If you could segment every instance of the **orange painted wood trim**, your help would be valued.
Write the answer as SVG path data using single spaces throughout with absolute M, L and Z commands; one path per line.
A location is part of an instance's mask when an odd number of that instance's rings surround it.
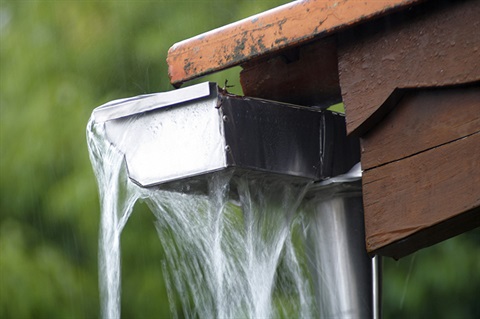
M 421 1 L 422 0 L 372 0 L 368 1 L 348 0 L 306 0 L 293 2 L 208 32 L 175 44 L 169 49 L 167 60 L 171 84 L 177 85 L 197 77 L 235 66 L 283 49 L 303 44 L 316 38 L 327 35 L 354 24 L 383 15 L 390 11 L 397 10 Z

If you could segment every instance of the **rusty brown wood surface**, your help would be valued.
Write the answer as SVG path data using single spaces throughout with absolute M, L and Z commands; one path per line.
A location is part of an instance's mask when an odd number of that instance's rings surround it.
M 364 172 L 362 181 L 364 198 L 366 242 L 369 253 L 381 253 L 398 258 L 417 250 L 466 231 L 480 225 L 480 132 L 468 136 L 412 156 L 400 161 L 396 161 Z M 431 229 L 434 229 L 432 238 L 425 235 L 431 233 Z M 423 240 L 418 240 L 419 235 Z
M 347 132 L 362 135 L 380 121 L 396 102 L 394 91 L 399 88 L 432 87 L 480 81 L 480 13 L 480 0 L 438 2 L 432 1 L 415 7 L 410 15 L 401 11 L 395 21 L 395 15 L 346 31 L 339 35 L 338 57 L 339 61 L 339 75 L 342 95 L 346 110 Z M 389 97 L 394 101 L 389 101 Z
M 302 105 L 330 105 L 342 101 L 338 76 L 336 44 L 335 38 L 328 37 L 306 45 L 294 48 L 264 61 L 245 65 L 240 74 L 240 79 L 243 91 L 246 96 L 250 96 Z
M 294 47 L 353 25 L 411 5 L 422 0 L 374 0 L 368 1 L 346 0 L 341 1 L 331 0 L 306 0 L 296 1 L 211 31 L 175 44 L 170 48 L 167 58 L 171 83 L 177 86 L 184 82 L 197 77 L 260 58 L 287 48 Z
M 361 138 L 362 158 L 362 168 L 366 170 L 411 156 L 424 151 L 456 140 L 480 131 L 480 84 L 467 87 L 457 87 L 438 89 L 413 90 L 406 92 L 404 96 L 390 113 L 372 130 Z

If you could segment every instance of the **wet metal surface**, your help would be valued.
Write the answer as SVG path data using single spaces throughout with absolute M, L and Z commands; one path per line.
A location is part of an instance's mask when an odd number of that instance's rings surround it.
M 98 108 L 94 112 L 95 121 L 104 123 L 108 139 L 124 155 L 130 178 L 140 185 L 147 187 L 203 176 L 216 171 L 231 169 L 286 176 L 313 181 L 321 180 L 344 173 L 360 160 L 358 139 L 347 138 L 345 132 L 345 120 L 343 115 L 327 111 L 271 101 L 231 95 L 220 89 L 213 83 L 205 83 L 165 93 L 160 93 L 112 102 Z
M 365 247 L 364 221 L 363 217 L 361 185 L 360 181 L 351 182 L 345 183 L 335 183 L 328 186 L 320 185 L 310 191 L 314 196 L 306 200 L 305 210 L 309 222 L 306 230 L 307 238 L 307 245 L 308 265 L 314 279 L 315 303 L 318 308 L 320 318 L 377 318 L 374 314 L 381 306 L 373 299 L 379 295 L 374 295 L 374 288 L 377 283 L 378 275 L 373 273 L 373 261 L 367 254 Z
M 325 36 L 344 28 L 405 7 L 421 1 L 417 0 L 365 1 L 350 0 L 336 1 L 331 0 L 327 1 L 296 1 L 197 36 L 175 44 L 170 48 L 167 59 L 171 83 L 177 86 L 184 82 L 200 76 L 234 66 L 292 47 L 306 43 L 314 39 Z

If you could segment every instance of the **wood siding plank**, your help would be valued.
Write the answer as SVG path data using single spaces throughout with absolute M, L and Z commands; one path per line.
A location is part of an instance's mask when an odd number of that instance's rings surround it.
M 347 129 L 349 134 L 363 135 L 380 121 L 397 102 L 388 100 L 396 89 L 447 86 L 480 81 L 480 13 L 480 0 L 471 1 L 439 2 L 431 1 L 416 7 L 407 14 L 392 15 L 378 22 L 363 25 L 339 35 L 339 78 L 346 111 Z
M 404 240 L 410 236 L 429 229 L 429 228 L 470 211 L 478 210 L 480 206 L 480 133 L 476 133 L 463 138 L 426 151 L 407 158 L 365 171 L 363 177 L 363 186 L 365 217 L 366 239 L 367 250 L 372 253 L 390 244 Z M 430 245 L 454 235 L 462 233 L 480 224 L 480 214 L 475 214 L 473 223 L 458 225 L 451 232 L 443 234 L 437 234 L 437 237 L 422 243 L 423 247 Z M 403 247 L 403 251 L 390 251 L 394 256 L 399 257 L 420 248 L 418 242 L 412 242 L 410 247 Z
M 388 115 L 372 130 L 361 138 L 362 154 L 362 168 L 365 170 L 404 158 L 437 146 L 444 144 L 480 131 L 480 85 L 468 87 L 459 87 L 423 90 L 412 90 L 405 95 Z

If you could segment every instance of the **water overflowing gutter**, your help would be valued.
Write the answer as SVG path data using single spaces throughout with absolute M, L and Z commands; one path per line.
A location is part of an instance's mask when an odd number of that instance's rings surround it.
M 358 140 L 346 137 L 344 116 L 322 109 L 288 104 L 260 99 L 231 95 L 213 83 L 208 82 L 171 92 L 152 94 L 110 102 L 93 111 L 93 121 L 104 126 L 107 139 L 124 156 L 129 178 L 140 187 L 170 189 L 183 192 L 205 192 L 209 176 L 220 171 L 230 171 L 234 174 L 262 179 L 287 179 L 289 183 L 302 182 L 316 182 L 307 193 L 303 207 L 309 225 L 307 233 L 310 270 L 315 289 L 318 312 L 327 317 L 344 318 L 379 318 L 378 263 L 367 255 L 365 248 L 362 199 L 361 194 L 361 172 Z
M 207 82 L 170 92 L 153 94 L 110 102 L 96 109 L 93 114 L 95 121 L 105 123 L 108 138 L 125 156 L 130 178 L 140 185 L 147 187 L 182 180 L 200 177 L 208 173 L 231 168 L 239 170 L 287 176 L 315 181 L 323 180 L 347 172 L 358 160 L 358 142 L 345 136 L 343 115 L 318 109 L 228 94 L 213 83 Z M 347 153 L 356 154 L 355 156 L 343 156 Z M 341 149 L 333 145 L 343 145 Z

